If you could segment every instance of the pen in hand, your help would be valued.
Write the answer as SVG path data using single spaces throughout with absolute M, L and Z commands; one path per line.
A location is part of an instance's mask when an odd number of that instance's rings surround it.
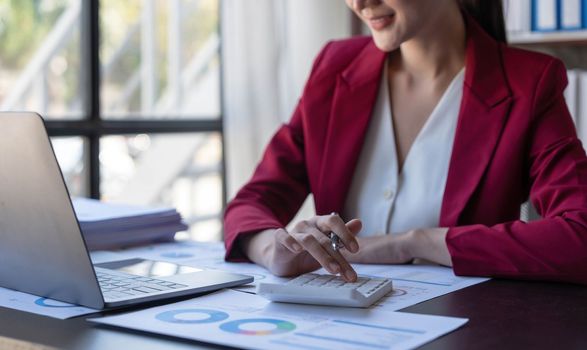
M 341 273 L 347 281 L 353 281 L 356 279 L 356 275 L 349 263 L 345 261 L 345 259 L 340 252 L 341 249 L 346 248 L 344 243 L 338 235 L 335 232 L 331 231 L 327 234 L 330 240 L 331 249 L 336 253 L 334 254 L 340 256 L 337 259 L 341 265 L 341 267 L 346 265 L 350 270 L 345 272 L 341 270 Z M 330 216 L 337 216 L 338 214 L 334 211 Z M 339 260 L 339 259 L 343 259 L 344 263 Z
M 340 239 L 335 233 L 331 231 L 329 234 L 329 237 L 331 242 L 331 246 L 334 251 L 338 251 L 343 248 L 344 248 L 344 244 L 343 243 Z M 329 215 L 333 216 L 337 216 L 339 214 L 335 212 L 333 212 Z
M 329 237 L 331 242 L 331 246 L 334 251 L 338 251 L 343 248 L 344 248 L 344 244 L 343 243 L 340 239 L 334 232 L 330 232 Z
M 329 234 L 329 238 L 331 242 L 331 246 L 334 251 L 338 252 L 340 249 L 345 248 L 344 244 L 341 240 L 340 237 L 333 232 L 331 231 Z M 335 212 L 333 212 L 329 215 L 333 216 L 337 216 L 339 214 Z

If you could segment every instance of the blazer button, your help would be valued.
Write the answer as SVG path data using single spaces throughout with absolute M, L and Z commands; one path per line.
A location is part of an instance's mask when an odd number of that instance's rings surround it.
M 393 199 L 394 194 L 393 190 L 389 189 L 385 189 L 383 193 L 384 198 L 387 200 L 389 200 Z

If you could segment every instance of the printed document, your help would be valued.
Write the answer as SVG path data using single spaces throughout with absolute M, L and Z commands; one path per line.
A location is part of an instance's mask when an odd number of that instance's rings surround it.
M 0 288 L 0 306 L 55 318 L 61 319 L 65 319 L 99 312 L 99 310 L 92 309 L 76 305 L 66 303 L 33 295 L 4 288 Z
M 190 300 L 119 315 L 90 319 L 91 322 L 223 345 L 252 349 L 339 349 L 343 350 L 360 349 L 409 349 L 422 345 L 458 328 L 467 322 L 467 319 L 383 311 L 379 310 L 270 303 L 260 296 L 229 290 L 225 290 Z

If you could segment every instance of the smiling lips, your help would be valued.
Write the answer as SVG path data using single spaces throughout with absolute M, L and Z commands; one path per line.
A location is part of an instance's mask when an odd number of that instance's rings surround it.
M 367 22 L 368 22 L 370 27 L 375 30 L 381 30 L 388 26 L 393 22 L 394 16 L 392 15 L 384 15 L 386 16 L 381 16 L 369 18 L 368 17 Z

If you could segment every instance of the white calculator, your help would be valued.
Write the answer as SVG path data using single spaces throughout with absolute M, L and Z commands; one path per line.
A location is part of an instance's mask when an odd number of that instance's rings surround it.
M 359 276 L 356 282 L 350 283 L 344 281 L 341 277 L 333 275 L 309 273 L 302 275 L 283 284 L 267 283 L 260 283 L 257 288 L 257 294 L 262 296 L 272 301 L 295 303 L 323 305 L 345 306 L 352 307 L 368 307 L 393 290 L 391 280 L 386 278 L 368 277 Z

